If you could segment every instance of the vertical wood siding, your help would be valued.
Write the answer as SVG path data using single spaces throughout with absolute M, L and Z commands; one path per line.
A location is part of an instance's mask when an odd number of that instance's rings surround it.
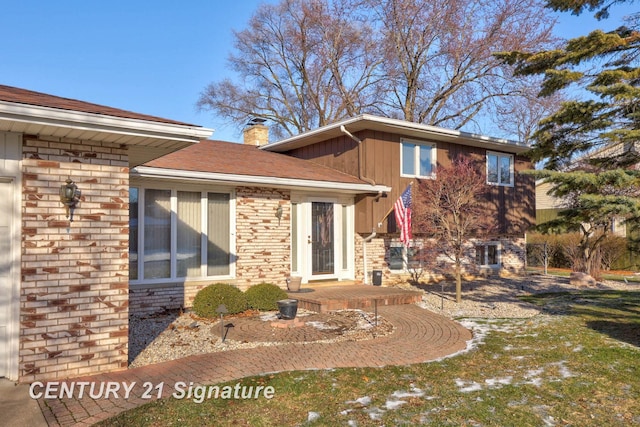
M 389 186 L 393 190 L 384 198 L 377 198 L 372 195 L 362 195 L 356 198 L 355 215 L 357 233 L 369 233 L 374 229 L 379 233 L 395 232 L 393 220 L 389 221 L 389 215 L 383 220 L 396 200 L 413 179 L 400 176 L 400 143 L 403 135 L 369 130 L 354 134 L 362 140 L 364 177 L 374 180 L 376 184 Z M 487 197 L 487 209 L 500 219 L 500 234 L 509 235 L 521 235 L 535 223 L 535 187 L 533 178 L 518 173 L 533 167 L 529 161 L 523 156 L 515 156 L 515 187 L 490 186 Z M 312 161 L 358 177 L 358 144 L 346 135 L 290 151 L 286 154 Z M 449 167 L 454 159 L 460 156 L 468 156 L 477 161 L 482 174 L 485 175 L 485 163 L 486 149 L 458 144 L 436 142 L 437 152 L 437 167 Z M 411 137 L 409 139 L 428 143 L 433 141 Z M 379 221 L 383 225 L 377 228 Z

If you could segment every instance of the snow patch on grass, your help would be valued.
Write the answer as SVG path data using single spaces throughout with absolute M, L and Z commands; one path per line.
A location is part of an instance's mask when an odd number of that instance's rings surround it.
M 499 387 L 504 385 L 508 385 L 512 384 L 513 380 L 513 376 L 506 376 L 508 377 L 486 379 L 485 382 L 490 388 L 493 387 Z
M 482 390 L 482 385 L 474 381 L 466 381 L 458 378 L 454 380 L 456 381 L 455 382 L 458 387 L 460 392 L 465 393 Z

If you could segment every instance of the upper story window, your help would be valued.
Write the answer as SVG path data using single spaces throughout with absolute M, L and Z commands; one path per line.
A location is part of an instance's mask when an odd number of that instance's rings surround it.
M 435 144 L 410 141 L 401 141 L 401 175 L 409 177 L 427 177 L 431 178 L 435 176 L 436 152 L 436 148 Z
M 487 171 L 486 169 L 487 181 L 488 184 L 505 186 L 514 186 L 514 156 L 510 154 L 491 152 L 487 152 L 486 157 Z

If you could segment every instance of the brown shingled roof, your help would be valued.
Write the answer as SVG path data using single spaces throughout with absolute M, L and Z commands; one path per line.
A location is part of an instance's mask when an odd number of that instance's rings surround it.
M 324 166 L 305 160 L 286 155 L 264 151 L 255 146 L 221 141 L 206 140 L 149 162 L 142 165 L 148 167 L 183 170 L 210 173 L 218 173 L 265 177 L 320 181 L 356 184 L 368 184 L 358 178 Z
M 134 119 L 187 126 L 196 126 L 190 124 L 162 118 L 119 109 L 56 96 L 9 86 L 0 85 L 0 101 L 66 110 L 97 114 L 130 119 Z

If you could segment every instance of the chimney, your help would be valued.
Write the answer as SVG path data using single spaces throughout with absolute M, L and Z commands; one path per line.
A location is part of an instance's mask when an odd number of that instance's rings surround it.
M 249 122 L 243 131 L 243 140 L 244 144 L 255 146 L 262 146 L 268 144 L 269 140 L 269 128 L 264 123 L 267 119 L 257 118 L 252 118 Z

